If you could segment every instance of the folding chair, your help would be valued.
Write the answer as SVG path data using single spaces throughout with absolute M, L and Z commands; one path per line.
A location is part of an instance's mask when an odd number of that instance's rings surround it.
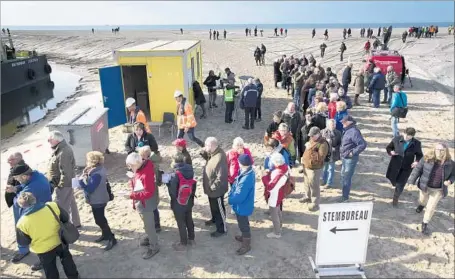
M 174 136 L 174 129 L 176 129 L 175 117 L 175 113 L 165 112 L 163 114 L 163 121 L 161 125 L 159 127 L 159 137 L 161 134 L 161 128 L 167 128 L 171 130 L 171 134 L 173 138 Z

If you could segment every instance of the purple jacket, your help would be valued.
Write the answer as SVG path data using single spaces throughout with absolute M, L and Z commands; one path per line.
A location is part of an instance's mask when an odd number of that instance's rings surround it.
M 341 158 L 349 158 L 349 154 L 352 152 L 353 156 L 357 156 L 367 148 L 367 144 L 362 135 L 360 131 L 356 126 L 355 122 L 345 129 L 342 138 L 341 146 L 340 148 Z

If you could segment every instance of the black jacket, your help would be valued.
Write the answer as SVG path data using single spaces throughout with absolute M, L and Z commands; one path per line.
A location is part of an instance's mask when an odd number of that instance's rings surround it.
M 183 212 L 193 207 L 194 203 L 194 199 L 196 190 L 196 183 L 193 184 L 192 195 L 189 200 L 187 205 L 181 205 L 177 202 L 178 188 L 180 183 L 179 178 L 175 171 L 179 171 L 185 179 L 190 179 L 194 178 L 194 174 L 193 167 L 190 165 L 184 163 L 182 164 L 176 164 L 174 167 L 174 172 L 171 177 L 171 180 L 167 183 L 169 195 L 171 200 L 170 205 L 172 210 L 177 211 Z
M 342 79 L 342 84 L 345 85 L 349 85 L 351 82 L 352 77 L 351 75 L 351 71 L 352 69 L 350 67 L 346 67 L 343 72 Z M 344 93 L 347 94 L 347 92 Z
M 281 66 L 280 62 L 274 62 L 273 66 L 274 70 L 274 79 L 279 82 L 280 80 L 281 82 L 282 76 L 280 69 L 280 65 Z
M 202 105 L 202 104 L 206 103 L 206 100 L 201 87 L 198 81 L 194 81 L 193 84 L 194 99 L 196 104 L 198 105 Z
M 277 131 L 280 124 L 283 123 L 284 123 L 282 119 L 279 123 L 277 123 L 273 121 L 271 122 L 273 123 L 269 124 L 268 129 L 267 127 L 266 132 L 269 138 L 271 137 L 273 133 Z
M 184 160 L 185 164 L 192 165 L 192 160 L 191 156 L 186 148 L 184 150 L 183 148 L 182 155 L 184 156 Z
M 129 135 L 125 143 L 125 149 L 128 154 L 135 152 L 137 147 L 138 147 L 139 142 L 142 142 L 144 144 L 141 146 L 149 145 L 152 152 L 157 153 L 158 153 L 158 146 L 156 141 L 153 135 L 148 133 L 144 132 L 140 140 L 138 140 L 138 139 L 134 132 Z
M 285 112 L 282 118 L 285 123 L 289 126 L 290 130 L 292 133 L 294 140 L 295 140 L 299 139 L 300 135 L 300 133 L 301 117 L 299 112 L 295 112 L 292 116 L 289 114 Z
M 205 85 L 210 89 L 214 87 L 216 87 L 216 80 L 218 80 L 221 78 L 218 76 L 214 76 L 216 75 L 211 76 L 209 75 L 205 80 L 203 83 Z
M 386 178 L 389 179 L 392 185 L 395 185 L 397 182 L 401 184 L 405 184 L 409 177 L 412 171 L 411 166 L 413 162 L 420 161 L 423 156 L 421 142 L 414 138 L 410 142 L 406 150 L 404 150 L 404 145 L 405 141 L 403 136 L 398 136 L 393 138 L 391 142 L 387 145 L 386 150 L 391 157 L 387 170 L 386 174 Z M 391 156 L 391 151 L 395 151 L 399 155 Z

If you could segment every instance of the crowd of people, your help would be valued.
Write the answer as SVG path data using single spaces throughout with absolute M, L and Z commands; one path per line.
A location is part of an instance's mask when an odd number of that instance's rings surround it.
M 430 233 L 428 225 L 440 200 L 447 195 L 447 187 L 455 182 L 455 166 L 446 144 L 439 143 L 424 154 L 414 128 L 398 129 L 399 120 L 406 117 L 407 107 L 406 93 L 402 91 L 402 81 L 390 66 L 385 74 L 371 61 L 353 76 L 353 63 L 347 63 L 343 70 L 340 81 L 330 67 L 324 68 L 311 54 L 300 58 L 284 55 L 273 64 L 275 85 L 287 91 L 292 97 L 286 108 L 275 110 L 263 138 L 266 154 L 260 179 L 264 186 L 263 198 L 267 205 L 272 223 L 271 231 L 265 235 L 271 239 L 280 239 L 282 234 L 284 203 L 296 189 L 295 179 L 291 169 L 298 169 L 297 173 L 303 177 L 303 197 L 299 202 L 307 204 L 310 211 L 318 211 L 321 200 L 321 188 L 337 188 L 334 182 L 336 163 L 341 161 L 340 181 L 341 195 L 337 202 L 349 201 L 353 177 L 359 160 L 368 145 L 350 111 L 361 104 L 359 96 L 367 92 L 374 108 L 380 108 L 380 99 L 383 91 L 383 104 L 389 105 L 391 116 L 392 140 L 384 149 L 391 158 L 386 175 L 395 189 L 391 204 L 396 207 L 407 184 L 416 185 L 421 190 L 416 213 L 424 212 L 421 230 L 426 236 Z M 250 251 L 252 235 L 248 217 L 254 213 L 256 189 L 256 174 L 259 170 L 254 168 L 255 157 L 242 138 L 236 136 L 229 151 L 222 149 L 216 137 L 209 137 L 202 141 L 194 135 L 197 122 L 193 107 L 181 91 L 175 90 L 178 137 L 172 142 L 176 152 L 172 155 L 171 171 L 165 173 L 160 168 L 162 158 L 158 144 L 141 110 L 133 99 L 127 99 L 126 104 L 132 129 L 125 142 L 125 166 L 129 171 L 129 191 L 121 196 L 130 201 L 143 222 L 145 234 L 139 245 L 145 247 L 143 259 L 150 259 L 159 253 L 160 214 L 158 208 L 160 201 L 160 187 L 166 188 L 180 237 L 172 246 L 178 252 L 195 246 L 195 227 L 192 216 L 197 186 L 202 187 L 209 202 L 211 217 L 204 224 L 215 229 L 209 235 L 215 239 L 227 234 L 225 197 L 236 219 L 240 233 L 233 238 L 239 243 L 236 253 L 242 256 Z M 108 178 L 103 154 L 94 150 L 86 154 L 86 166 L 81 174 L 76 174 L 73 151 L 60 132 L 51 130 L 48 141 L 53 150 L 46 175 L 34 170 L 23 160 L 22 153 L 13 153 L 7 158 L 11 168 L 5 194 L 7 205 L 13 208 L 18 250 L 11 261 L 18 263 L 32 251 L 38 255 L 40 262 L 33 265 L 32 270 L 44 269 L 47 278 L 59 278 L 56 260 L 59 256 L 67 278 L 80 278 L 69 248 L 70 244 L 60 232 L 63 224 L 71 223 L 76 229 L 82 227 L 74 194 L 75 189 L 82 190 L 101 234 L 94 242 L 105 242 L 104 250 L 109 251 L 119 243 L 105 215 L 105 208 L 114 197 Z M 225 123 L 233 123 L 232 114 L 237 97 L 245 116 L 244 129 L 255 130 L 255 122 L 263 120 L 261 110 L 263 86 L 259 78 L 249 78 L 246 85 L 239 90 L 234 72 L 225 68 L 225 79 L 211 71 L 203 84 L 208 88 L 210 109 L 216 108 L 217 90 L 222 90 L 226 109 Z M 201 148 L 198 155 L 206 161 L 202 171 L 202 185 L 198 185 L 194 176 L 193 159 L 187 149 L 186 135 Z M 196 104 L 203 107 L 201 118 L 205 118 L 205 98 L 200 85 L 196 80 L 193 84 Z M 354 89 L 354 102 L 348 94 L 351 84 Z

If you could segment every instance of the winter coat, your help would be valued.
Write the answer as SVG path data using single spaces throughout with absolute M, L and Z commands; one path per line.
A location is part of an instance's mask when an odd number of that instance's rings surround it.
M 176 173 L 176 170 L 180 172 L 184 178 L 189 180 L 194 178 L 194 174 L 193 167 L 190 165 L 185 163 L 182 163 L 174 165 L 174 171 L 171 175 L 171 178 L 167 184 L 169 196 L 170 196 L 170 206 L 173 211 L 183 212 L 193 207 L 194 203 L 194 199 L 196 191 L 196 182 L 192 186 L 192 194 L 188 201 L 187 205 L 183 205 L 179 204 L 177 200 L 179 187 L 180 185 L 179 177 Z
M 420 161 L 423 156 L 421 142 L 413 138 L 408 144 L 406 150 L 404 149 L 405 141 L 402 135 L 394 137 L 391 142 L 387 145 L 386 150 L 389 156 L 391 156 L 389 164 L 387 169 L 386 176 L 394 187 L 397 182 L 404 185 L 407 181 L 412 171 L 412 163 Z M 392 156 L 390 151 L 395 151 L 399 155 Z
M 286 184 L 287 180 L 290 175 L 289 168 L 286 164 L 273 169 L 269 174 L 265 176 L 262 180 L 264 184 L 264 195 L 268 203 L 269 207 L 276 207 L 280 205 L 285 198 L 284 194 L 284 185 Z
M 133 200 L 133 207 L 136 211 L 136 209 L 140 212 L 153 212 L 157 208 L 158 202 L 157 187 L 155 183 L 155 175 L 153 162 L 149 160 L 145 160 L 142 166 L 135 172 L 134 176 L 130 181 L 130 186 L 132 190 L 130 195 L 130 199 Z
M 345 86 L 350 84 L 351 82 L 352 77 L 351 72 L 352 68 L 347 66 L 344 70 L 342 76 L 342 84 L 345 85 Z
M 315 170 L 322 169 L 329 150 L 329 146 L 325 139 L 321 137 L 316 141 L 310 139 L 306 147 L 302 158 L 302 162 L 303 166 L 307 169 Z M 317 153 L 318 158 L 319 158 L 317 162 L 311 162 L 311 159 L 314 153 Z
M 242 172 L 239 172 L 235 180 L 232 185 L 231 189 L 228 195 L 228 202 L 231 206 L 236 215 L 241 216 L 251 216 L 254 210 L 255 190 L 255 173 L 251 165 L 248 169 Z
M 152 152 L 158 153 L 158 146 L 156 141 L 153 135 L 148 133 L 144 132 L 140 139 L 138 139 L 138 138 L 134 132 L 128 135 L 127 139 L 125 143 L 125 149 L 128 154 L 130 154 L 137 151 L 137 148 L 142 146 L 149 145 Z
M 340 160 L 341 159 L 340 154 L 340 148 L 341 144 L 342 136 L 341 132 L 336 129 L 332 131 L 328 128 L 327 128 L 321 131 L 322 138 L 323 137 L 328 142 L 330 150 L 330 162 L 335 162 Z
M 355 88 L 354 90 L 356 95 L 364 94 L 365 84 L 364 75 L 362 74 L 357 74 L 354 81 L 354 84 L 353 84 Z
M 280 63 L 278 62 L 274 62 L 273 66 L 274 70 L 274 79 L 276 82 L 280 82 L 282 79 L 282 74 L 280 70 Z
M 72 180 L 75 176 L 75 161 L 73 151 L 64 139 L 63 141 L 53 147 L 53 153 L 49 161 L 47 176 L 50 183 L 55 187 L 72 187 Z
M 270 155 L 265 158 L 264 163 L 264 169 L 269 170 L 273 170 L 274 167 L 273 166 L 270 160 L 272 154 L 276 153 L 280 153 L 284 158 L 286 165 L 290 166 L 291 156 L 290 158 L 290 154 L 280 143 L 270 154 Z
M 334 119 L 336 115 L 337 111 L 336 110 L 336 101 L 332 102 L 329 102 L 328 107 L 328 118 L 330 119 Z
M 235 149 L 230 149 L 232 150 L 228 151 L 226 155 L 227 159 L 228 169 L 229 167 L 228 174 L 228 181 L 231 185 L 235 180 L 239 173 L 240 167 L 238 159 L 240 155 Z M 249 149 L 248 148 L 244 148 L 244 154 L 248 155 L 250 158 L 252 162 L 254 162 L 253 158 Z
M 259 82 L 260 83 L 256 83 L 257 88 L 258 92 L 258 96 L 256 106 L 256 108 L 260 108 L 261 106 L 261 101 L 263 90 L 263 84 Z
M 351 158 L 350 155 L 352 152 L 352 156 L 359 156 L 361 152 L 365 151 L 367 144 L 362 135 L 360 131 L 356 126 L 356 121 L 348 127 L 347 127 L 343 133 L 341 146 L 340 148 L 341 158 L 346 159 Z
M 240 107 L 243 108 L 255 108 L 259 97 L 259 93 L 256 85 L 254 84 L 250 84 L 246 86 L 242 90 L 241 94 Z
M 338 101 L 342 101 L 346 103 L 346 107 L 347 109 L 351 109 L 353 105 L 352 102 L 351 98 L 346 94 L 338 98 Z
M 192 165 L 192 160 L 191 156 L 186 148 L 182 150 L 181 154 L 183 155 L 184 159 L 184 163 L 190 165 Z
M 325 129 L 326 127 L 327 116 L 325 114 L 319 113 L 317 113 L 313 115 L 312 119 L 312 123 L 321 130 Z
M 407 107 L 407 96 L 404 92 L 400 91 L 399 93 L 395 93 L 393 94 L 390 108 L 390 112 L 392 112 L 395 107 L 400 107 L 402 108 Z
M 368 87 L 370 91 L 375 90 L 383 90 L 385 87 L 386 82 L 385 77 L 381 72 L 377 72 L 379 73 L 375 73 L 372 78 Z
M 204 193 L 210 198 L 216 198 L 224 196 L 228 190 L 228 169 L 226 153 L 219 147 L 212 153 L 207 154 L 207 160 L 206 164 L 203 169 L 203 183 Z
M 429 180 L 434 166 L 434 162 L 430 161 L 426 162 L 424 158 L 422 158 L 417 165 L 413 170 L 408 180 L 408 184 L 417 185 L 420 190 L 424 192 L 427 192 Z M 455 162 L 451 160 L 444 162 L 443 169 L 443 178 L 441 184 L 442 191 L 443 193 L 443 197 L 446 197 L 448 192 L 448 187 L 443 182 L 449 180 L 452 185 L 455 181 Z
M 386 87 L 392 87 L 397 84 L 400 83 L 400 79 L 398 75 L 393 70 L 388 72 L 387 71 L 386 78 Z
M 109 201 L 109 195 L 107 189 L 107 175 L 106 170 L 103 166 L 98 166 L 89 172 L 91 173 L 87 173 L 87 179 L 79 179 L 79 185 L 84 191 L 87 203 L 91 205 L 106 205 Z
M 17 216 L 22 216 L 22 215 L 26 209 L 20 207 L 17 203 L 17 199 L 21 192 L 29 192 L 33 194 L 36 199 L 36 203 L 44 203 L 52 201 L 51 187 L 47 178 L 41 173 L 37 171 L 33 171 L 30 178 L 28 182 L 16 186 L 17 191 L 16 192 L 16 196 L 13 201 L 13 212 L 20 214 Z
M 206 100 L 204 94 L 200 85 L 198 81 L 194 81 L 193 84 L 194 100 L 197 105 L 201 105 L 206 103 Z
M 285 111 L 282 116 L 283 122 L 285 122 L 288 126 L 295 140 L 296 139 L 300 136 L 300 129 L 301 117 L 299 112 L 295 112 L 292 114 L 288 113 L 290 112 Z
M 271 137 L 279 141 L 282 146 L 288 151 L 291 157 L 291 158 L 295 158 L 296 154 L 295 143 L 292 133 L 289 133 L 284 137 L 283 138 L 279 131 L 276 131 Z M 290 163 L 292 167 L 293 164 L 293 161 L 291 159 Z
M 254 53 L 254 56 L 256 60 L 259 60 L 260 59 L 262 54 L 260 49 L 258 48 L 257 47 Z
M 217 84 L 216 85 L 216 80 L 219 80 L 220 78 L 220 76 L 214 76 L 216 75 L 210 76 L 209 74 L 203 83 L 205 85 L 206 85 L 209 90 L 209 91 L 213 91 Z
M 336 129 L 342 133 L 343 131 L 343 123 L 342 125 L 341 121 L 344 117 L 348 115 L 347 109 L 343 111 L 337 111 L 336 115 L 335 116 L 336 125 Z
M 14 202 L 14 198 L 16 197 L 16 193 L 9 193 L 5 191 L 5 200 L 8 207 L 9 207 L 13 206 Z M 12 186 L 17 186 L 21 184 L 20 182 L 16 180 L 12 174 L 13 167 L 12 169 L 11 167 L 8 177 L 7 181 L 7 185 Z M 18 165 L 22 165 L 26 163 L 22 160 L 18 162 Z

